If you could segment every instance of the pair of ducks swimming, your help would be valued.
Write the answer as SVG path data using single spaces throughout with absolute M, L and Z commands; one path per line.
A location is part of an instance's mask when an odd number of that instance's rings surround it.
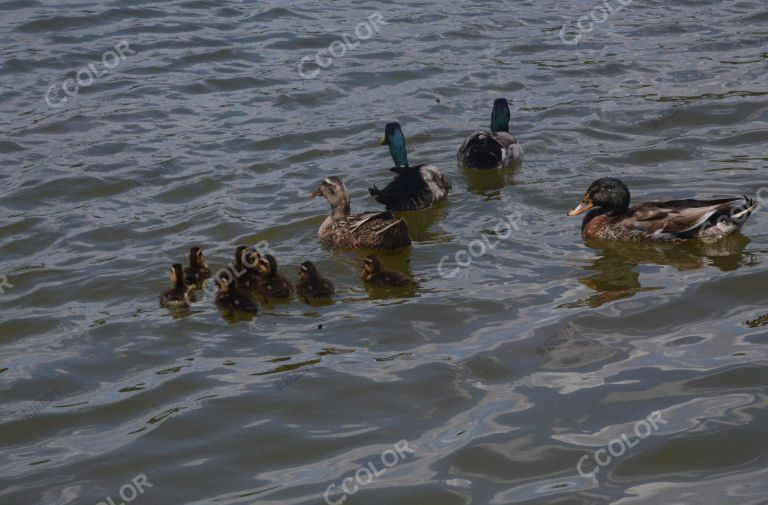
M 336 292 L 333 283 L 321 275 L 311 261 L 306 261 L 299 266 L 299 281 L 295 288 L 291 282 L 277 272 L 277 262 L 273 255 L 267 254 L 263 256 L 257 251 L 251 250 L 246 246 L 239 246 L 235 252 L 235 261 L 230 269 L 221 269 L 215 277 L 219 289 L 215 301 L 218 306 L 230 312 L 237 311 L 256 313 L 258 308 L 253 299 L 254 294 L 265 299 L 288 300 L 293 296 L 294 291 L 307 303 L 329 302 Z M 201 247 L 191 247 L 189 254 L 189 265 L 174 264 L 171 269 L 170 278 L 173 287 L 161 294 L 161 306 L 172 308 L 186 308 L 190 306 L 189 292 L 211 277 L 211 271 L 206 262 Z M 380 259 L 375 254 L 365 258 L 361 279 L 365 282 L 375 287 L 397 287 L 411 284 L 411 279 L 403 273 L 383 270 Z
M 593 182 L 577 207 L 569 212 L 568 216 L 576 216 L 588 211 L 583 220 L 581 229 L 583 238 L 632 241 L 674 241 L 686 239 L 716 239 L 739 231 L 758 203 L 747 196 L 705 200 L 690 199 L 647 202 L 631 207 L 629 188 L 619 179 L 604 177 Z M 403 218 L 397 218 L 389 211 L 409 211 L 429 208 L 446 197 L 451 188 L 450 180 L 431 164 L 410 166 L 407 159 L 405 138 L 399 123 L 391 123 L 386 126 L 382 144 L 388 145 L 394 164 L 395 179 L 381 191 L 374 185 L 368 192 L 386 207 L 387 211 L 351 214 L 349 192 L 340 177 L 326 177 L 312 196 L 324 196 L 330 204 L 331 211 L 317 233 L 321 241 L 334 247 L 395 249 L 412 244 L 407 224 Z M 523 159 L 522 145 L 509 132 L 510 111 L 507 100 L 500 98 L 494 102 L 490 131 L 475 132 L 464 141 L 456 153 L 461 167 L 471 169 L 503 169 Z

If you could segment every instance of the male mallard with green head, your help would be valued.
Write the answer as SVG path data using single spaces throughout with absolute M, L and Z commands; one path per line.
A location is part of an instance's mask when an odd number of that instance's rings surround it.
M 296 290 L 299 296 L 306 301 L 322 299 L 328 300 L 334 295 L 335 291 L 333 284 L 328 280 L 319 274 L 314 264 L 310 261 L 306 261 L 300 265 L 299 273 L 300 281 L 296 286 Z
M 318 190 L 310 194 L 314 197 L 323 196 L 329 201 L 331 212 L 319 229 L 318 235 L 321 241 L 331 246 L 351 248 L 393 249 L 410 245 L 411 241 L 407 224 L 404 219 L 396 219 L 389 211 L 358 214 L 350 214 L 350 200 L 347 189 L 339 177 L 334 176 L 324 179 Z
M 386 271 L 382 269 L 380 260 L 376 255 L 371 255 L 365 258 L 363 270 L 361 274 L 361 279 L 365 282 L 373 286 L 380 287 L 396 287 L 408 285 L 412 283 L 411 279 L 403 273 L 394 271 Z
M 185 282 L 192 285 L 198 285 L 211 276 L 211 272 L 205 261 L 203 250 L 199 247 L 192 247 L 189 252 L 189 265 L 184 268 Z
M 267 254 L 260 258 L 256 266 L 259 277 L 259 281 L 256 287 L 256 291 L 263 296 L 270 298 L 290 298 L 294 291 L 293 285 L 284 277 L 277 273 L 278 266 L 276 259 L 271 254 Z
M 609 240 L 646 241 L 673 241 L 687 239 L 698 239 L 711 240 L 720 238 L 738 231 L 757 206 L 757 202 L 747 196 L 708 200 L 689 199 L 668 201 L 652 201 L 630 207 L 630 193 L 628 187 L 618 179 L 607 177 L 594 181 L 577 207 L 567 213 L 570 217 L 589 211 L 582 222 L 582 237 Z
M 465 168 L 486 169 L 505 168 L 523 159 L 523 147 L 514 136 L 509 133 L 510 110 L 507 100 L 499 97 L 494 103 L 492 114 L 490 131 L 478 131 L 469 136 L 460 147 L 457 152 L 457 157 L 461 166 Z
M 189 287 L 185 282 L 185 278 L 183 268 L 181 264 L 173 264 L 170 273 L 170 279 L 173 287 L 165 292 L 161 295 L 161 306 L 169 308 L 188 308 L 190 305 L 188 295 Z
M 395 166 L 390 169 L 398 175 L 383 189 L 379 190 L 375 185 L 369 189 L 370 194 L 375 197 L 378 202 L 385 205 L 387 210 L 394 211 L 408 211 L 428 208 L 446 198 L 451 188 L 450 180 L 442 174 L 436 166 L 429 164 L 414 166 L 409 166 L 406 149 L 406 141 L 399 123 L 388 123 L 385 128 L 385 135 L 381 142 L 382 146 L 387 144 Z
M 217 282 L 219 289 L 215 301 L 216 305 L 229 312 L 241 311 L 244 312 L 257 313 L 258 307 L 251 298 L 249 293 L 240 286 L 237 279 L 228 271 L 222 271 L 217 277 Z

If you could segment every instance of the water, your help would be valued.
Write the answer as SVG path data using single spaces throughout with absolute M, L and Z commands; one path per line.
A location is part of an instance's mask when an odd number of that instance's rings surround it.
M 3 2 L 2 11 L 0 274 L 4 275 L 0 329 L 0 501 L 3 505 L 128 503 L 143 504 L 319 504 L 329 502 L 351 504 L 768 504 L 767 465 L 768 219 L 758 210 L 739 235 L 717 243 L 658 246 L 585 244 L 579 236 L 579 220 L 566 218 L 592 180 L 609 174 L 627 181 L 635 200 L 756 193 L 766 184 L 768 10 L 758 1 L 609 2 L 609 9 L 586 1 L 508 2 L 223 2 L 133 0 L 129 2 Z M 306 197 L 326 175 L 340 175 L 351 190 L 353 211 L 377 209 L 366 188 L 390 180 L 388 151 L 376 143 L 387 121 L 399 120 L 410 142 L 410 161 L 435 163 L 453 179 L 455 191 L 444 206 L 407 217 L 417 243 L 408 251 L 381 255 L 386 267 L 408 271 L 419 284 L 415 292 L 387 296 L 364 290 L 358 279 L 363 253 L 325 250 L 315 237 L 328 205 Z M 212 267 L 225 266 L 237 244 L 268 240 L 285 274 L 295 279 L 299 263 L 310 258 L 339 288 L 336 304 L 316 308 L 295 302 L 266 308 L 253 320 L 225 320 L 205 292 L 189 313 L 173 314 L 157 306 L 171 262 L 181 261 L 192 244 L 204 247 Z M 455 149 L 472 130 L 487 126 L 493 99 L 508 97 L 513 111 L 512 129 L 526 148 L 524 165 L 502 173 L 471 173 L 455 167 Z M 317 53 L 344 36 L 357 46 L 322 69 L 312 62 Z M 355 39 L 355 29 L 377 12 L 385 23 L 365 41 Z M 517 228 L 507 239 L 497 233 L 510 220 Z M 575 22 L 593 11 L 597 23 Z M 496 247 L 480 255 L 484 240 Z M 393 448 L 403 440 L 413 452 Z

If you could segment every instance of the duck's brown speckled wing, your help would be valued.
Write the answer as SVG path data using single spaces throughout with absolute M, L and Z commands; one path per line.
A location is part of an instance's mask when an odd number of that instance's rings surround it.
M 352 248 L 378 248 L 382 249 L 403 247 L 411 244 L 407 223 L 402 219 L 397 219 L 388 211 L 350 215 L 334 222 L 331 236 L 327 238 L 333 245 Z
M 694 233 L 719 215 L 729 216 L 733 207 L 739 202 L 744 202 L 743 198 L 733 198 L 714 200 L 698 200 L 690 199 L 660 202 L 646 202 L 630 209 L 622 221 L 623 225 L 630 226 L 649 234 L 668 234 L 679 236 Z

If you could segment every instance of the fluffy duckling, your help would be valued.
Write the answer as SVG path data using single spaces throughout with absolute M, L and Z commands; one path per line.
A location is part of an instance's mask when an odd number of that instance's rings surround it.
M 189 287 L 185 283 L 185 278 L 183 268 L 181 264 L 173 264 L 170 273 L 170 279 L 173 287 L 165 292 L 161 295 L 161 306 L 169 308 L 188 308 L 190 304 L 188 296 Z
M 411 284 L 411 279 L 403 273 L 394 271 L 383 271 L 380 260 L 377 256 L 372 255 L 365 258 L 364 263 L 364 267 L 361 276 L 363 281 L 374 286 L 381 287 L 392 287 L 405 286 Z
M 494 103 L 491 120 L 490 131 L 478 131 L 469 136 L 460 147 L 457 152 L 457 157 L 461 166 L 465 168 L 486 169 L 505 168 L 523 159 L 523 148 L 516 138 L 509 133 L 510 112 L 507 100 L 499 97 Z
M 241 288 L 247 291 L 253 292 L 260 281 L 260 276 L 256 268 L 261 256 L 259 252 L 255 250 L 251 250 L 248 246 L 241 245 L 236 248 L 234 266 L 238 284 Z
M 259 282 L 256 288 L 257 292 L 262 295 L 269 298 L 290 298 L 294 291 L 293 285 L 285 278 L 277 273 L 278 264 L 275 258 L 271 254 L 267 254 L 260 258 L 256 266 L 259 276 Z
M 238 283 L 237 279 L 228 272 L 222 272 L 218 277 L 217 282 L 219 290 L 216 296 L 215 303 L 221 308 L 229 312 L 241 311 L 244 312 L 257 313 L 258 309 L 257 306 L 251 298 L 248 292 L 243 289 Z
M 618 179 L 607 177 L 593 182 L 577 207 L 567 213 L 570 217 L 589 211 L 582 221 L 582 237 L 609 240 L 644 241 L 673 241 L 685 239 L 698 239 L 713 240 L 737 232 L 743 225 L 757 205 L 755 200 L 746 196 L 707 200 L 690 199 L 667 201 L 651 201 L 630 207 L 630 193 L 628 187 Z
M 189 265 L 184 268 L 184 274 L 185 282 L 192 285 L 198 285 L 211 276 L 211 272 L 205 261 L 203 250 L 199 247 L 192 247 L 189 252 Z
M 385 205 L 387 210 L 394 211 L 408 211 L 428 208 L 446 198 L 452 187 L 449 179 L 443 175 L 435 165 L 427 164 L 415 166 L 409 166 L 407 157 L 406 142 L 400 123 L 388 123 L 385 128 L 385 136 L 381 141 L 381 145 L 388 145 L 394 164 L 392 170 L 398 175 L 384 189 L 379 190 L 375 185 L 369 189 L 370 194 L 375 197 L 378 202 Z
M 396 219 L 389 211 L 379 212 L 371 212 L 360 214 L 350 214 L 350 198 L 346 187 L 339 177 L 332 176 L 324 179 L 318 190 L 310 194 L 314 197 L 323 196 L 329 201 L 331 212 L 319 229 L 318 234 L 321 241 L 331 246 L 351 248 L 393 249 L 410 245 L 411 241 L 407 224 L 404 219 Z
M 299 273 L 300 281 L 296 286 L 296 290 L 299 296 L 304 300 L 329 299 L 335 294 L 335 289 L 333 284 L 328 280 L 319 274 L 314 264 L 310 261 L 306 261 L 300 265 Z

